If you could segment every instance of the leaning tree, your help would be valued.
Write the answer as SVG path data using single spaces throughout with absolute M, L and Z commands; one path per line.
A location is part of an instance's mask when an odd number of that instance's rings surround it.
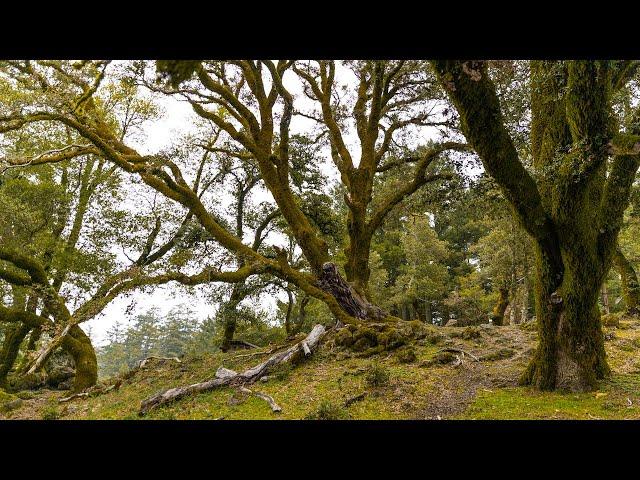
M 500 100 L 485 61 L 440 61 L 432 63 L 440 81 L 458 112 L 463 133 L 481 159 L 486 170 L 497 182 L 520 222 L 534 240 L 536 255 L 536 311 L 539 327 L 539 344 L 534 357 L 521 380 L 545 390 L 564 388 L 579 390 L 591 389 L 610 372 L 606 359 L 597 300 L 599 290 L 611 263 L 619 230 L 637 168 L 640 149 L 640 110 L 636 109 L 626 116 L 616 115 L 614 108 L 618 91 L 629 86 L 637 70 L 637 62 L 593 61 L 531 61 L 530 66 L 530 123 L 529 140 L 533 168 L 527 169 L 504 122 Z

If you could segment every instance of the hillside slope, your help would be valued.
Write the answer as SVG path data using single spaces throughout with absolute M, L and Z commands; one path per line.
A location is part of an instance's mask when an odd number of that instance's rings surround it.
M 640 418 L 640 322 L 625 317 L 617 327 L 606 327 L 606 344 L 613 376 L 594 393 L 541 393 L 517 385 L 518 378 L 531 356 L 536 343 L 536 333 L 528 326 L 432 327 L 433 334 L 404 347 L 367 357 L 337 348 L 329 341 L 308 360 L 294 368 L 281 368 L 250 387 L 253 391 L 270 395 L 283 410 L 274 414 L 267 401 L 237 389 L 225 388 L 192 396 L 148 413 L 144 419 L 296 419 L 315 418 L 338 419 L 588 419 Z M 141 401 L 163 389 L 195 383 L 211 378 L 219 366 L 239 371 L 265 360 L 269 347 L 258 351 L 220 353 L 199 357 L 184 358 L 181 363 L 169 360 L 150 359 L 144 368 L 136 369 L 122 376 L 120 387 L 105 394 L 58 403 L 68 393 L 57 391 L 21 392 L 18 397 L 5 394 L 0 403 L 10 405 L 0 413 L 0 419 L 137 419 Z M 477 358 L 454 352 L 442 352 L 445 348 L 461 349 Z

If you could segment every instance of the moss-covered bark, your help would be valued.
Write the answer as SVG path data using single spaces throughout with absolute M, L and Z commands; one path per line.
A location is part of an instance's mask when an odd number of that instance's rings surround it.
M 509 304 L 509 289 L 503 287 L 499 289 L 499 296 L 495 306 L 494 306 L 491 317 L 493 324 L 499 326 L 504 325 L 504 318 L 505 312 Z
M 608 144 L 614 133 L 610 118 L 610 82 L 609 61 L 531 62 L 531 148 L 536 180 L 524 168 L 503 121 L 498 98 L 484 62 L 436 61 L 434 65 L 440 79 L 460 114 L 463 132 L 479 155 L 488 173 L 497 181 L 519 220 L 536 242 L 536 280 L 535 293 L 540 343 L 533 360 L 522 377 L 522 382 L 547 390 L 558 388 L 577 390 L 590 390 L 609 373 L 605 352 L 597 302 L 600 286 L 610 265 L 624 209 L 628 202 L 630 187 L 638 167 L 637 155 L 617 155 L 608 163 Z
M 613 258 L 614 264 L 620 276 L 622 285 L 624 301 L 625 301 L 626 312 L 631 315 L 638 315 L 640 312 L 639 302 L 640 304 L 640 287 L 635 270 L 632 265 L 624 255 L 620 248 L 616 247 Z
M 23 324 L 18 325 L 13 325 L 6 330 L 1 352 L 0 353 L 0 387 L 7 388 L 7 377 L 15 362 L 19 352 L 20 346 L 31 328 Z
M 223 338 L 220 349 L 224 352 L 228 351 L 231 346 L 237 325 L 237 307 L 244 297 L 243 288 L 245 282 L 239 282 L 234 285 L 231 295 L 227 302 L 223 305 L 222 310 L 224 322 Z
M 80 327 L 76 325 L 70 329 L 69 335 L 65 337 L 62 346 L 67 352 L 71 354 L 74 360 L 76 370 L 74 383 L 72 388 L 73 392 L 79 392 L 96 384 L 98 376 L 98 367 L 96 354 L 89 337 L 84 333 Z

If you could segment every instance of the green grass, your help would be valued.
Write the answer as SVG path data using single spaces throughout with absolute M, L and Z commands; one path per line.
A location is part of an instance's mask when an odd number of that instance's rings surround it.
M 404 364 L 388 353 L 371 358 L 347 358 L 339 361 L 321 353 L 295 368 L 283 373 L 271 375 L 267 383 L 258 382 L 249 388 L 271 395 L 284 411 L 273 413 L 266 402 L 254 396 L 248 396 L 245 401 L 237 405 L 228 404 L 234 390 L 225 388 L 192 396 L 149 412 L 145 419 L 258 419 L 303 419 L 322 409 L 329 401 L 333 405 L 343 405 L 346 399 L 367 391 L 366 397 L 344 409 L 351 418 L 386 419 L 413 418 L 413 407 L 419 407 L 415 400 L 429 391 L 433 386 L 438 375 L 438 369 L 422 369 L 413 364 Z M 233 360 L 232 355 L 226 357 L 216 354 L 196 362 L 185 361 L 184 365 L 170 364 L 137 373 L 130 381 L 123 383 L 119 390 L 85 401 L 78 401 L 75 408 L 67 418 L 108 419 L 138 419 L 137 410 L 142 400 L 163 389 L 202 381 L 211 377 L 219 365 L 239 371 L 258 362 L 261 357 Z M 379 386 L 372 386 L 365 380 L 373 365 L 389 374 L 388 382 Z M 416 350 L 418 361 L 430 357 L 437 349 L 431 345 Z M 393 402 L 388 401 L 390 396 L 394 398 Z
M 472 365 L 467 357 L 465 366 L 433 363 L 433 359 L 442 346 L 420 341 L 412 346 L 417 358 L 410 363 L 403 363 L 398 351 L 387 351 L 365 358 L 322 349 L 296 368 L 278 370 L 269 374 L 269 381 L 255 383 L 248 388 L 271 395 L 283 410 L 275 414 L 264 400 L 251 395 L 241 401 L 230 403 L 231 397 L 242 397 L 234 389 L 224 388 L 192 396 L 151 411 L 143 419 L 294 419 L 317 418 L 382 419 L 414 419 L 433 418 L 441 413 L 437 407 L 446 401 L 454 409 L 442 414 L 443 418 L 476 419 L 613 419 L 640 418 L 640 362 L 637 355 L 640 343 L 640 328 L 615 329 L 616 339 L 606 342 L 610 366 L 615 374 L 594 393 L 537 392 L 530 388 L 510 386 L 503 388 L 478 386 L 478 379 L 496 380 L 495 385 L 513 385 L 529 358 L 522 355 L 535 345 L 535 333 L 511 327 L 482 330 L 481 338 L 465 339 L 453 328 L 441 331 L 457 333 L 453 341 L 458 346 L 481 357 L 487 356 L 493 360 L 473 365 L 476 377 L 468 375 Z M 123 382 L 119 390 L 92 398 L 75 400 L 56 410 L 50 404 L 36 414 L 73 419 L 140 419 L 138 412 L 141 401 L 162 390 L 211 379 L 219 366 L 241 371 L 264 360 L 266 356 L 240 356 L 247 352 L 217 353 L 196 358 L 185 358 L 182 363 L 170 362 L 151 364 Z M 364 398 L 346 407 L 345 401 L 364 392 Z M 515 351 L 513 356 L 495 354 L 507 349 Z M 629 345 L 635 347 L 633 352 L 626 351 Z
M 618 419 L 640 419 L 640 374 L 615 376 L 609 381 L 604 383 L 598 391 L 586 393 L 539 392 L 527 387 L 517 387 L 493 390 L 485 389 L 479 391 L 475 400 L 465 412 L 457 417 L 461 419 Z

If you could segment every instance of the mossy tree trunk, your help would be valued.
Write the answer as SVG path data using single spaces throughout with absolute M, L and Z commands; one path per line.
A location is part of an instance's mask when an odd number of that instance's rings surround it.
M 6 388 L 7 384 L 7 377 L 14 364 L 19 352 L 20 346 L 30 330 L 29 326 L 22 324 L 17 325 L 12 325 L 6 329 L 4 339 L 0 353 L 0 387 Z
M 624 300 L 625 302 L 626 312 L 631 315 L 638 315 L 640 311 L 639 305 L 640 301 L 640 287 L 637 276 L 632 264 L 625 256 L 619 247 L 617 247 L 614 253 L 613 260 L 621 279 Z
M 62 344 L 63 348 L 73 357 L 75 365 L 75 380 L 72 388 L 73 392 L 79 392 L 96 384 L 98 376 L 98 367 L 96 354 L 89 337 L 83 331 L 80 327 L 76 325 L 70 329 L 69 335 L 66 336 Z
M 224 352 L 228 351 L 231 346 L 237 325 L 238 314 L 237 309 L 238 305 L 245 298 L 244 289 L 244 282 L 235 283 L 230 297 L 222 307 L 222 315 L 224 323 L 223 338 L 220 349 Z
M 491 315 L 492 323 L 499 326 L 504 325 L 504 318 L 505 312 L 509 304 L 509 289 L 502 286 L 499 290 L 499 296 L 496 305 L 495 305 Z
M 609 373 L 605 352 L 597 302 L 600 286 L 610 265 L 624 210 L 628 202 L 631 185 L 638 167 L 637 130 L 625 137 L 615 133 L 612 123 L 610 97 L 617 73 L 609 61 L 531 62 L 531 147 L 537 179 L 533 178 L 522 164 L 504 123 L 498 99 L 485 62 L 436 61 L 433 66 L 459 113 L 463 132 L 480 157 L 486 170 L 498 183 L 519 221 L 536 242 L 536 311 L 539 327 L 539 345 L 532 361 L 522 377 L 522 382 L 546 390 L 559 388 L 580 391 L 595 388 L 598 381 Z
M 7 383 L 7 376 L 11 371 L 18 356 L 21 344 L 32 329 L 32 326 L 22 323 L 9 326 L 5 332 L 5 336 L 0 354 L 0 387 L 6 387 Z M 23 291 L 14 285 L 12 288 L 13 298 L 13 308 L 21 310 L 25 309 L 30 312 L 35 312 L 37 301 L 37 297 L 30 295 L 28 300 Z

